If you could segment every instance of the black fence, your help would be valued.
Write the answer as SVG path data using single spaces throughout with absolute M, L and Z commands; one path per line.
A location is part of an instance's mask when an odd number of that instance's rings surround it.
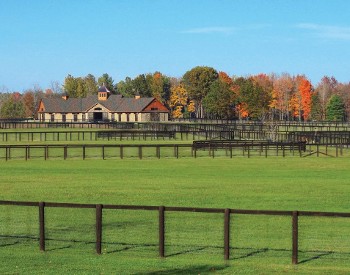
M 103 210 L 123 210 L 146 211 L 158 211 L 158 245 L 160 257 L 166 257 L 165 245 L 167 232 L 165 227 L 166 213 L 171 212 L 190 212 L 205 213 L 222 214 L 224 217 L 224 223 L 222 226 L 223 235 L 222 246 L 224 259 L 229 260 L 231 255 L 230 251 L 232 247 L 231 242 L 235 240 L 235 236 L 231 234 L 231 223 L 237 223 L 236 220 L 231 221 L 232 215 L 248 215 L 289 216 L 291 219 L 291 227 L 290 231 L 291 243 L 291 259 L 293 264 L 298 264 L 299 240 L 299 228 L 298 221 L 300 216 L 315 217 L 333 217 L 350 218 L 350 213 L 334 212 L 293 211 L 259 210 L 250 210 L 222 208 L 207 208 L 185 207 L 152 206 L 138 205 L 123 205 L 101 204 L 88 204 L 68 203 L 46 202 L 2 201 L 1 199 L 0 205 L 17 206 L 34 207 L 38 207 L 39 225 L 38 223 L 39 235 L 39 247 L 41 251 L 45 251 L 47 229 L 45 223 L 47 216 L 45 209 L 50 208 L 85 208 L 95 209 L 95 250 L 97 254 L 101 254 L 103 242 L 102 238 L 103 226 Z
M 230 158 L 242 156 L 250 158 L 256 156 L 264 157 L 279 156 L 283 157 L 292 156 L 296 156 L 303 157 L 313 155 L 319 156 L 323 155 L 335 157 L 343 156 L 343 145 L 322 146 L 317 144 L 311 144 L 307 145 L 303 142 L 296 143 L 278 142 L 236 141 L 225 142 L 219 141 L 214 142 L 194 141 L 193 144 L 67 144 L 31 145 L 0 145 L 0 159 L 7 161 L 15 159 L 29 160 L 34 159 L 42 159 L 46 160 L 53 159 L 88 159 L 97 158 L 101 159 L 148 158 L 157 158 L 204 157 L 226 157 Z

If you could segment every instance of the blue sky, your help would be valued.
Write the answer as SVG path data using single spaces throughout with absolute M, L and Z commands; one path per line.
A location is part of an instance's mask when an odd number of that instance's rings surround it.
M 346 0 L 102 0 L 41 0 L 0 0 L 0 87 L 4 86 L 11 90 L 22 91 L 37 85 L 45 89 L 50 86 L 51 81 L 63 82 L 66 75 L 84 76 L 90 73 L 97 77 L 106 72 L 117 82 L 128 76 L 134 77 L 140 74 L 158 71 L 170 76 L 180 77 L 188 70 L 199 65 L 211 66 L 220 71 L 224 71 L 231 75 L 243 76 L 260 73 L 276 73 L 305 74 L 316 85 L 324 75 L 333 76 L 341 82 L 350 82 L 350 1 Z

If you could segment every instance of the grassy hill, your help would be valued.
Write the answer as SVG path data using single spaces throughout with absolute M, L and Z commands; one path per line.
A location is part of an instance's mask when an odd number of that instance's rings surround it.
M 80 274 L 203 274 L 211 273 L 224 274 L 275 273 L 344 274 L 350 272 L 350 240 L 349 236 L 350 218 L 315 218 L 301 217 L 299 222 L 300 240 L 299 265 L 291 266 L 291 217 L 232 215 L 231 236 L 231 261 L 223 261 L 223 214 L 166 212 L 166 259 L 158 259 L 158 213 L 151 211 L 103 210 L 103 255 L 97 256 L 94 251 L 95 229 L 95 209 L 46 208 L 47 252 L 40 252 L 38 244 L 38 208 L 0 206 L 0 273 L 53 274 L 71 273 Z M 33 160 L 26 162 L 22 160 L 1 161 L 0 186 L 0 200 L 40 201 L 115 204 L 153 205 L 247 209 L 327 211 L 350 212 L 348 203 L 350 196 L 349 171 L 350 158 L 242 158 L 236 159 L 203 157 L 196 159 L 189 158 L 175 159 L 74 160 Z

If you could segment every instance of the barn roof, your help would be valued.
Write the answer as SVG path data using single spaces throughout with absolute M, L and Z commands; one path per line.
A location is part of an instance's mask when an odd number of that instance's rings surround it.
M 60 98 L 45 98 L 41 100 L 44 105 L 45 111 L 43 112 L 50 113 L 77 113 L 86 112 L 93 108 L 97 103 L 103 106 L 112 112 L 121 112 L 125 113 L 130 112 L 134 112 L 136 113 L 141 112 L 150 104 L 157 99 L 153 98 L 125 98 L 120 95 L 110 95 L 107 99 L 102 101 L 98 99 L 98 95 L 94 95 L 84 98 L 70 98 L 66 99 Z

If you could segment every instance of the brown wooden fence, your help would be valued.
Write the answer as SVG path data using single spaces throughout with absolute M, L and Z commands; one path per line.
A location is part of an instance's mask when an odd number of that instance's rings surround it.
M 95 231 L 95 248 L 97 254 L 101 254 L 102 249 L 103 213 L 102 209 L 123 210 L 133 210 L 138 211 L 142 210 L 153 211 L 158 211 L 158 244 L 160 257 L 166 257 L 165 245 L 166 235 L 165 221 L 166 217 L 165 212 L 190 212 L 215 213 L 224 215 L 223 233 L 223 253 L 225 261 L 230 259 L 231 237 L 230 233 L 231 215 L 262 215 L 287 216 L 291 216 L 291 224 L 292 264 L 298 264 L 298 239 L 299 233 L 298 216 L 329 217 L 339 217 L 350 218 L 350 213 L 334 212 L 293 211 L 261 210 L 250 210 L 222 208 L 206 208 L 184 207 L 151 206 L 137 205 L 123 205 L 101 204 L 88 204 L 68 203 L 46 202 L 5 201 L 0 199 L 0 205 L 38 207 L 39 222 L 38 226 L 39 230 L 39 247 L 41 251 L 45 251 L 45 236 L 46 232 L 45 221 L 45 208 L 53 207 L 54 208 L 90 208 L 95 209 L 96 213 L 95 224 L 96 224 Z
M 206 125 L 203 129 L 195 127 L 180 127 L 176 125 L 166 127 L 160 127 L 160 129 L 147 129 L 147 127 L 139 129 L 122 129 L 114 130 L 110 129 L 82 130 L 67 130 L 37 131 L 0 131 L 0 142 L 32 142 L 63 141 L 86 141 L 109 140 L 156 140 L 160 139 L 201 140 L 246 140 L 292 142 L 306 141 L 307 143 L 332 145 L 339 144 L 350 145 L 350 131 L 295 131 L 289 132 L 285 131 L 277 132 L 247 130 L 224 128 L 211 125 Z
M 7 161 L 13 159 L 21 159 L 25 160 L 36 159 L 43 159 L 45 160 L 57 158 L 61 158 L 65 160 L 71 158 L 79 158 L 83 159 L 92 158 L 99 158 L 103 159 L 136 157 L 140 159 L 147 157 L 154 157 L 159 159 L 162 157 L 172 157 L 176 158 L 183 157 L 195 157 L 208 156 L 212 158 L 222 156 L 232 158 L 236 156 L 252 157 L 253 156 L 278 156 L 286 157 L 295 155 L 301 157 L 312 155 L 316 154 L 317 158 L 321 154 L 331 156 L 329 153 L 331 147 L 334 152 L 336 157 L 343 155 L 343 145 L 327 146 L 322 147 L 317 144 L 311 145 L 307 145 L 308 150 L 305 151 L 305 143 L 301 142 L 297 143 L 279 142 L 274 143 L 268 142 L 245 141 L 217 142 L 201 142 L 190 144 L 54 144 L 38 145 L 34 144 L 30 145 L 0 145 L 0 159 Z M 324 153 L 319 149 L 324 147 Z M 130 154 L 130 150 L 135 151 Z M 161 154 L 165 151 L 163 156 Z

